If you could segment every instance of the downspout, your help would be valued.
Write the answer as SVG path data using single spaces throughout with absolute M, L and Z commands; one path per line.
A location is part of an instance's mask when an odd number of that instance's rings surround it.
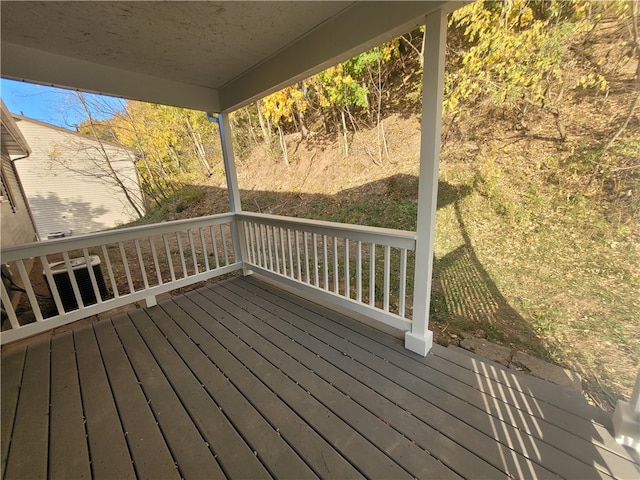
M 17 169 L 13 163 L 18 160 L 24 159 L 30 156 L 31 152 L 29 151 L 24 155 L 10 160 L 12 165 L 22 197 L 24 200 L 26 210 L 33 227 L 36 239 L 36 241 L 40 241 L 40 238 L 38 230 L 36 226 L 35 220 L 31 210 L 30 205 L 25 192 Z
M 218 125 L 222 150 L 230 211 L 234 215 L 234 219 L 232 231 L 232 237 L 234 249 L 234 254 L 237 256 L 236 261 L 243 265 L 243 275 L 249 275 L 252 273 L 245 265 L 245 259 L 248 258 L 245 237 L 241 222 L 237 214 L 242 213 L 241 202 L 237 176 L 229 118 L 228 113 L 215 114 L 207 113 L 207 120 Z

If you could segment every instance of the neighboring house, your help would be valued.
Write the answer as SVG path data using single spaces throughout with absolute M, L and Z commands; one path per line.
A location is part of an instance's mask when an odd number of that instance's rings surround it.
M 36 231 L 14 162 L 15 160 L 26 157 L 31 153 L 29 146 L 3 102 L 1 102 L 1 154 L 0 217 L 2 233 L 0 237 L 2 248 L 29 243 L 37 240 Z
M 144 213 L 143 198 L 135 165 L 135 154 L 130 149 L 25 117 L 13 115 L 16 125 L 30 146 L 32 154 L 14 163 L 18 172 L 41 240 L 63 235 L 90 233 L 113 228 L 139 218 L 136 209 Z
M 1 138 L 0 199 L 0 239 L 2 250 L 7 247 L 29 243 L 37 240 L 36 230 L 29 209 L 15 166 L 14 161 L 29 155 L 32 152 L 4 103 L 0 101 L 1 105 Z M 2 280 L 12 299 L 12 304 L 16 305 L 18 298 L 17 291 L 11 282 L 10 267 L 2 265 Z M 33 263 L 32 261 L 25 261 L 25 269 L 30 270 Z

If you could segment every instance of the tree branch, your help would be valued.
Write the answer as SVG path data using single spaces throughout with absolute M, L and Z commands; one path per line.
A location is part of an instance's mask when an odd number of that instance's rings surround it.
M 640 93 L 639 91 L 623 123 L 606 145 L 603 148 L 596 159 L 596 163 L 599 163 L 600 160 L 617 139 L 624 131 L 627 127 L 632 117 L 637 106 L 640 101 Z

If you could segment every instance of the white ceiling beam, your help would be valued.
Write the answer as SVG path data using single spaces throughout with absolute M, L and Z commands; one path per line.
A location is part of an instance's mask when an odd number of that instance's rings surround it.
M 54 54 L 8 42 L 2 42 L 1 48 L 2 64 L 2 76 L 6 78 L 25 80 L 36 83 L 64 88 L 69 88 L 107 95 L 142 101 L 189 108 L 205 111 L 220 111 L 218 92 L 214 89 L 165 79 L 98 64 L 91 62 Z
M 283 50 L 275 54 L 269 59 L 246 72 L 220 89 L 221 107 L 223 111 L 233 111 L 264 96 L 274 92 L 379 45 L 395 37 L 406 33 L 423 24 L 426 15 L 437 10 L 450 11 L 459 6 L 461 2 L 441 1 L 404 1 L 400 2 L 364 2 L 358 3 L 325 22 Z

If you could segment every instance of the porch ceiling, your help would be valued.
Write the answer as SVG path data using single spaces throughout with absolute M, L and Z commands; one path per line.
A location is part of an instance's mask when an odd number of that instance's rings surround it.
M 216 112 L 234 110 L 263 96 L 421 25 L 425 15 L 439 8 L 453 10 L 460 2 L 443 1 L 403 2 L 304 1 L 282 2 L 172 2 L 41 2 L 1 1 L 2 76 L 10 78 Z

